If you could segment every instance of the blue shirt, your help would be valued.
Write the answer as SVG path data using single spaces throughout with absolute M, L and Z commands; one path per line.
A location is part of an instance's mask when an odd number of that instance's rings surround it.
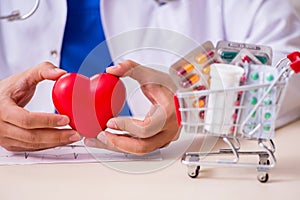
M 105 37 L 101 21 L 100 8 L 100 0 L 67 0 L 67 9 L 68 7 L 67 17 L 61 53 L 61 62 L 60 66 L 68 72 L 75 72 L 90 77 L 96 74 L 105 72 L 106 67 L 112 65 L 112 60 L 107 45 L 105 41 Z M 127 103 L 123 109 L 120 115 L 131 115 Z

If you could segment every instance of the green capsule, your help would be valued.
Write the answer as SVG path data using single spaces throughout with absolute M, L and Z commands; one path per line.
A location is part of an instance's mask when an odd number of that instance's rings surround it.
M 220 56 L 221 56 L 222 59 L 227 60 L 233 60 L 235 58 L 238 53 L 236 52 L 229 52 L 225 51 L 223 52 L 222 52 Z
M 267 57 L 263 56 L 255 56 L 262 64 L 266 64 L 268 60 Z

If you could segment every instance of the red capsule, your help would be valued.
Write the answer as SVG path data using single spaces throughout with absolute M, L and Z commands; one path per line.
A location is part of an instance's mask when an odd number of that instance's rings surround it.
M 230 132 L 234 132 L 235 130 L 235 126 L 232 126 L 230 130 L 232 131 Z
M 203 85 L 199 85 L 195 87 L 194 86 L 193 90 L 196 91 L 206 90 L 206 87 Z
M 235 121 L 237 118 L 237 114 L 235 112 L 232 116 L 232 117 Z
M 202 119 L 203 120 L 205 116 L 205 111 L 200 111 L 199 114 L 200 119 Z
M 246 80 L 246 76 L 244 75 L 242 75 L 240 81 L 240 82 L 244 83 Z
M 250 63 L 252 61 L 250 57 L 246 55 L 242 57 L 242 62 L 246 62 Z
M 235 104 L 235 106 L 240 106 L 240 101 L 236 101 Z

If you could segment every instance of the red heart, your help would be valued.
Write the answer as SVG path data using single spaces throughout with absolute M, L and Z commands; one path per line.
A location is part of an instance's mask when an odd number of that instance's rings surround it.
M 68 73 L 59 78 L 54 85 L 52 92 L 52 96 L 53 102 L 58 112 L 58 113 L 66 115 L 70 118 L 70 126 L 81 134 L 86 137 L 96 137 L 98 133 L 106 128 L 106 124 L 109 119 L 119 114 L 124 105 L 126 96 L 126 91 L 122 82 L 118 77 L 108 74 L 99 74 L 94 76 L 90 79 L 80 74 L 72 73 Z

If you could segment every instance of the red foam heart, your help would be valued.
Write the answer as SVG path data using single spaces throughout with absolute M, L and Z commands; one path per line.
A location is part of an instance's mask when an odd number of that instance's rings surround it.
M 99 74 L 94 76 L 90 79 L 82 75 L 74 73 L 68 73 L 59 78 L 54 85 L 52 92 L 52 96 L 53 102 L 58 112 L 58 113 L 66 115 L 70 118 L 70 126 L 81 134 L 86 137 L 96 137 L 98 133 L 106 128 L 106 124 L 109 119 L 119 114 L 124 105 L 126 96 L 126 91 L 122 82 L 118 77 L 108 74 Z

